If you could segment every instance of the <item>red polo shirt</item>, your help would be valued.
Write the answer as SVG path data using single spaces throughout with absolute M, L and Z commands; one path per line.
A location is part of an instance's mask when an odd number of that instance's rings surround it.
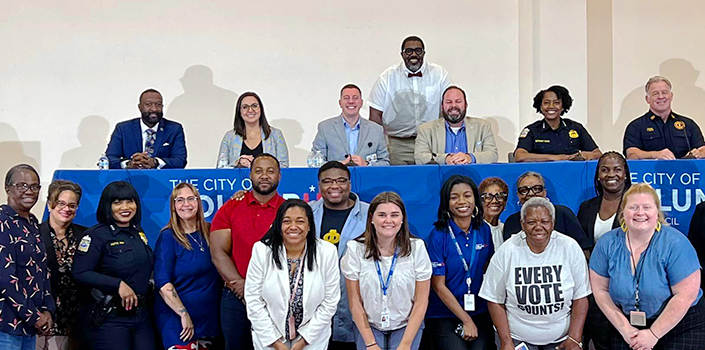
M 231 258 L 235 265 L 240 275 L 245 278 L 252 251 L 254 244 L 262 238 L 269 229 L 276 215 L 277 208 L 285 201 L 278 193 L 265 204 L 260 204 L 249 190 L 241 201 L 229 200 L 219 209 L 215 215 L 211 225 L 211 231 L 226 229 L 230 229 L 232 243 Z

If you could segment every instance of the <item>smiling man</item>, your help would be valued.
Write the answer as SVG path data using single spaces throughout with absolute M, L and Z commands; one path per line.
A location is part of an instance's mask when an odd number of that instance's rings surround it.
M 106 155 L 109 160 L 111 169 L 118 169 L 122 168 L 139 169 L 185 168 L 187 155 L 183 129 L 180 123 L 168 120 L 163 118 L 163 100 L 161 95 L 157 90 L 149 89 L 141 93 L 138 106 L 141 116 L 130 120 L 119 123 L 116 126 L 106 150 Z
M 370 102 L 369 119 L 383 126 L 387 138 L 390 161 L 392 165 L 409 164 L 414 164 L 414 148 L 417 131 L 417 127 L 422 124 L 439 118 L 441 94 L 452 82 L 448 72 L 443 68 L 437 65 L 425 62 L 425 47 L 423 42 L 419 37 L 411 36 L 402 41 L 401 51 L 402 63 L 393 66 L 384 71 L 373 86 L 370 96 Z
M 668 79 L 662 76 L 654 76 L 649 79 L 645 86 L 645 99 L 651 109 L 647 113 L 631 122 L 626 128 L 623 142 L 624 154 L 629 159 L 664 159 L 693 158 L 705 158 L 705 143 L 700 127 L 691 119 L 673 112 L 671 106 L 673 98 L 672 85 Z
M 460 164 L 489 163 L 498 161 L 498 152 L 493 132 L 490 123 L 483 119 L 467 116 L 467 101 L 465 92 L 460 87 L 450 86 L 444 91 L 442 101 L 442 113 L 443 119 L 437 119 L 423 124 L 419 127 L 415 145 L 414 156 L 416 164 Z
M 361 117 L 359 112 L 363 104 L 361 89 L 353 84 L 348 84 L 341 89 L 340 98 L 338 103 L 342 111 L 340 115 L 325 120 L 318 124 L 318 130 L 313 143 L 312 151 L 319 151 L 330 161 L 336 160 L 350 166 L 380 166 L 389 165 L 389 157 L 382 127 Z

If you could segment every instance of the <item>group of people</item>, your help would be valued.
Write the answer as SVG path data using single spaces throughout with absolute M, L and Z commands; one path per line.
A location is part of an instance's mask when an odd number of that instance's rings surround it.
M 576 216 L 569 208 L 550 202 L 542 174 L 527 171 L 517 179 L 516 189 L 522 209 L 501 222 L 510 186 L 497 176 L 484 179 L 478 184 L 467 176 L 453 175 L 444 180 L 435 223 L 424 240 L 412 235 L 403 199 L 394 192 L 380 192 L 368 205 L 353 192 L 349 168 L 340 161 L 329 161 L 318 169 L 319 199 L 309 203 L 296 199 L 285 200 L 277 192 L 282 166 L 275 155 L 261 152 L 249 161 L 252 191 L 235 193 L 218 211 L 210 224 L 205 221 L 199 190 L 186 182 L 176 185 L 169 199 L 171 215 L 152 248 L 141 226 L 141 198 L 131 183 L 118 181 L 105 186 L 96 213 L 97 224 L 89 229 L 73 223 L 82 195 L 80 184 L 56 179 L 48 188 L 48 219 L 41 224 L 30 211 L 37 201 L 41 187 L 38 173 L 29 164 L 11 167 L 4 181 L 9 203 L 0 207 L 0 287 L 2 291 L 0 345 L 7 349 L 371 349 L 516 349 L 581 349 L 591 342 L 596 349 L 700 349 L 705 341 L 705 318 L 700 270 L 704 243 L 705 202 L 698 205 L 688 238 L 665 223 L 657 192 L 647 184 L 631 184 L 627 159 L 615 151 L 600 155 L 595 176 L 596 196 L 582 203 Z
M 369 97 L 369 120 L 359 116 L 363 105 L 362 90 L 352 83 L 342 87 L 339 100 L 341 114 L 319 122 L 311 153 L 319 152 L 328 161 L 335 160 L 350 166 L 375 166 L 413 164 L 465 164 L 498 162 L 498 152 L 493 131 L 488 120 L 467 115 L 467 95 L 461 87 L 453 84 L 449 74 L 443 67 L 425 61 L 425 45 L 419 37 L 411 36 L 403 40 L 401 47 L 402 62 L 385 70 L 375 82 Z M 163 100 L 158 90 L 150 89 L 141 93 L 138 106 L 141 117 L 117 124 L 106 150 L 110 169 L 185 168 L 187 160 L 184 130 L 179 122 L 163 119 Z M 656 159 L 705 158 L 705 139 L 696 121 L 671 111 L 673 96 L 671 81 L 661 76 L 653 76 L 645 84 L 645 99 L 649 106 L 649 111 L 629 124 L 625 130 L 622 153 L 629 159 Z M 536 93 L 532 105 L 543 118 L 523 128 L 518 137 L 516 148 L 510 158 L 516 161 L 594 160 L 599 158 L 602 152 L 584 126 L 578 122 L 564 117 L 574 102 L 566 87 L 555 85 Z M 282 131 L 270 125 L 266 118 L 262 99 L 255 92 L 244 92 L 239 98 L 235 107 L 233 128 L 223 136 L 216 163 L 218 168 L 248 167 L 256 155 L 266 153 L 274 155 L 284 168 L 290 165 L 287 145 Z

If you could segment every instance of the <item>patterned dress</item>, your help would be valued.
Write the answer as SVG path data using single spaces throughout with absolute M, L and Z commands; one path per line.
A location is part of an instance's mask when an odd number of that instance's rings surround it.
M 71 276 L 73 261 L 78 244 L 78 241 L 71 227 L 67 231 L 64 239 L 58 239 L 54 231 L 50 229 L 50 234 L 56 254 L 58 266 L 58 271 L 54 271 L 51 278 L 58 280 L 58 290 L 52 292 L 56 297 L 56 311 L 54 317 L 54 324 L 49 335 L 57 335 L 64 336 L 69 334 L 70 329 L 75 323 L 77 313 L 81 305 L 78 300 L 77 287 L 75 282 Z
M 305 266 L 302 267 L 301 276 L 296 286 L 296 273 L 298 273 L 300 262 L 301 264 L 302 259 L 298 259 L 287 259 L 290 283 L 290 293 L 294 294 L 293 302 L 287 314 L 286 321 L 287 319 L 286 328 L 286 339 L 290 339 L 290 333 L 288 323 L 288 321 L 293 311 L 295 322 L 295 328 L 298 329 L 302 322 L 303 318 L 303 294 L 304 274 Z M 292 271 L 292 265 L 295 265 L 296 270 Z

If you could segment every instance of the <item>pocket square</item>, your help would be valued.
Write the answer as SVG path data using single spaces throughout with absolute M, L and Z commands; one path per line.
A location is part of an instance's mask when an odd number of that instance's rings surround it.
M 163 147 L 168 146 L 169 146 L 169 143 L 167 142 L 166 141 L 163 145 Z

